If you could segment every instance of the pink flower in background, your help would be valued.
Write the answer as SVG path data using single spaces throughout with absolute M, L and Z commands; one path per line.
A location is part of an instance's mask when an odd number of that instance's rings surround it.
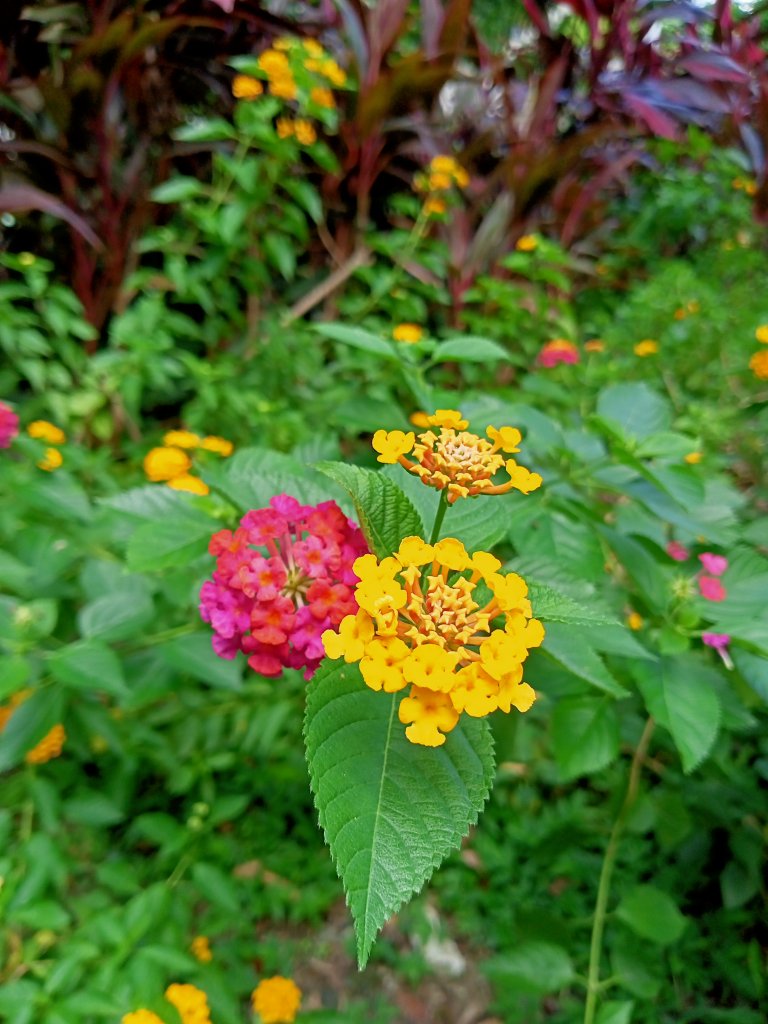
M 729 645 L 731 640 L 730 635 L 710 632 L 706 632 L 702 634 L 702 640 L 704 644 L 715 649 L 721 650 Z
M 705 571 L 714 576 L 721 576 L 728 569 L 728 558 L 709 552 L 699 555 L 699 559 Z
M 11 442 L 18 433 L 19 427 L 19 419 L 17 415 L 9 406 L 0 401 L 0 448 L 6 448 L 10 447 Z
M 730 635 L 710 632 L 703 632 L 702 637 L 703 643 L 717 651 L 727 668 L 732 669 L 733 665 L 728 649 L 731 639 Z
M 715 602 L 723 601 L 727 596 L 726 591 L 720 580 L 713 576 L 701 575 L 698 579 L 698 583 L 701 596 L 707 600 Z
M 248 511 L 235 531 L 223 530 L 212 536 L 208 551 L 218 559 L 213 578 L 204 583 L 200 595 L 200 614 L 213 628 L 212 648 L 220 657 L 230 659 L 243 650 L 252 669 L 265 676 L 278 676 L 284 668 L 304 669 L 305 678 L 310 678 L 325 655 L 320 636 L 326 629 L 336 628 L 344 617 L 358 611 L 353 589 L 358 580 L 351 567 L 357 557 L 369 551 L 361 531 L 332 500 L 316 506 L 304 506 L 288 495 L 279 495 L 270 500 L 270 508 Z
M 690 553 L 688 549 L 681 543 L 673 540 L 667 544 L 666 551 L 669 557 L 676 561 L 681 562 L 688 560 Z
M 545 368 L 551 368 L 561 363 L 574 364 L 580 362 L 580 354 L 576 345 L 567 339 L 557 339 L 547 342 L 540 351 L 537 358 L 538 363 Z

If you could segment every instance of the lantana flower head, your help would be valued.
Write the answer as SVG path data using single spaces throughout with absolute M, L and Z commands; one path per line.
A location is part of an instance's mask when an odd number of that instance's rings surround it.
M 182 1024 L 211 1024 L 210 1011 L 208 1004 L 206 993 L 194 985 L 173 983 L 166 989 L 165 997 L 176 1009 Z
M 14 437 L 16 437 L 19 431 L 19 416 L 6 404 L 0 401 L 0 448 L 9 448 Z
M 145 1008 L 140 1008 L 124 1015 L 121 1019 L 121 1024 L 164 1024 L 161 1018 L 152 1011 Z
M 725 600 L 727 593 L 721 581 L 716 577 L 702 574 L 698 578 L 698 584 L 700 593 L 703 598 L 709 601 L 718 602 Z
M 749 366 L 756 377 L 761 380 L 768 380 L 768 349 L 763 349 L 754 353 L 750 359 Z
M 324 632 L 322 640 L 328 656 L 358 663 L 367 687 L 392 693 L 410 689 L 399 705 L 399 718 L 411 743 L 434 747 L 442 745 L 462 713 L 481 718 L 494 711 L 528 710 L 536 698 L 533 689 L 523 681 L 523 664 L 531 648 L 541 645 L 545 630 L 533 616 L 525 581 L 516 574 L 501 575 L 499 560 L 487 552 L 468 553 L 459 539 L 445 538 L 432 545 L 415 536 L 403 538 L 395 555 L 380 560 L 368 554 L 355 561 L 354 570 L 360 579 L 355 592 L 359 610 L 343 619 L 337 629 Z M 475 594 L 481 581 L 489 600 L 479 603 Z
M 264 676 L 278 676 L 284 668 L 305 669 L 305 679 L 311 676 L 324 656 L 321 633 L 340 624 L 344 617 L 357 611 L 353 588 L 358 581 L 352 567 L 356 558 L 368 551 L 362 532 L 332 500 L 315 506 L 305 506 L 286 494 L 271 498 L 270 507 L 247 512 L 236 531 L 221 530 L 212 537 L 208 551 L 217 558 L 216 571 L 201 589 L 200 616 L 214 628 L 213 647 L 218 656 L 232 660 L 241 649 L 247 656 L 250 667 Z
M 650 339 L 645 339 L 635 344 L 633 351 L 639 357 L 644 358 L 658 353 L 659 349 L 659 344 L 656 340 Z
M 570 364 L 577 364 L 580 360 L 580 355 L 577 346 L 567 339 L 557 338 L 546 343 L 539 352 L 537 362 L 545 368 L 552 368 L 561 363 Z
M 731 640 L 730 635 L 711 632 L 704 632 L 702 635 L 702 642 L 716 651 L 725 665 L 729 670 L 733 668 L 733 662 L 730 656 L 729 647 Z
M 66 436 L 63 430 L 57 426 L 47 421 L 42 420 L 38 420 L 30 423 L 27 428 L 27 434 L 32 438 L 44 441 L 50 445 L 60 445 L 66 443 Z
M 426 418 L 429 429 L 418 435 L 412 432 L 378 430 L 374 433 L 372 444 L 380 462 L 387 464 L 398 463 L 427 485 L 447 492 L 447 501 L 451 504 L 460 498 L 482 494 L 499 494 L 515 489 L 527 494 L 541 486 L 542 478 L 506 456 L 519 452 L 520 431 L 510 426 L 498 428 L 491 426 L 486 431 L 489 440 L 467 431 L 469 424 L 457 410 L 439 410 Z M 501 470 L 506 470 L 509 479 L 499 484 L 493 484 L 493 476 Z
M 755 337 L 757 341 L 763 344 L 768 344 L 768 324 L 761 324 L 756 328 L 755 333 Z
M 690 556 L 690 551 L 681 543 L 679 541 L 671 540 L 666 547 L 666 552 L 670 558 L 678 562 L 683 562 L 688 560 Z
M 699 555 L 699 559 L 705 572 L 718 577 L 723 575 L 726 571 L 728 567 L 728 561 L 727 557 L 715 554 L 711 552 L 706 552 Z
M 261 981 L 252 994 L 252 1006 L 263 1024 L 292 1024 L 296 1017 L 301 1001 L 302 994 L 300 989 L 293 980 L 278 975 Z

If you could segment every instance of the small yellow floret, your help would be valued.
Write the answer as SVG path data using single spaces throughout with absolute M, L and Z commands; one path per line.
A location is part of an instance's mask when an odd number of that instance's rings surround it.
M 527 234 L 520 237 L 515 244 L 516 251 L 527 252 L 535 251 L 539 244 L 537 236 L 531 234 Z
M 310 101 L 323 108 L 328 109 L 335 109 L 336 104 L 333 94 L 329 89 L 322 87 L 313 87 L 310 91 Z
M 121 1019 L 121 1024 L 164 1024 L 161 1018 L 152 1011 L 144 1008 L 141 1008 L 124 1015 Z
M 644 339 L 636 344 L 634 347 L 634 353 L 639 357 L 646 357 L 658 353 L 659 349 L 659 343 L 652 339 Z
M 238 99 L 251 100 L 256 98 L 263 94 L 263 84 L 257 79 L 248 75 L 237 74 L 233 80 L 232 85 L 232 93 L 234 97 Z
M 306 119 L 296 119 L 293 126 L 295 137 L 300 144 L 308 146 L 314 144 L 317 140 L 317 133 L 312 122 Z
M 43 764 L 61 755 L 66 738 L 66 733 L 62 724 L 56 724 L 25 756 L 26 763 L 34 765 Z
M 190 947 L 191 951 L 198 961 L 202 963 L 209 963 L 213 958 L 213 954 L 210 948 L 210 942 L 207 936 L 199 935 L 192 940 Z
M 374 433 L 372 443 L 374 450 L 378 452 L 377 460 L 385 464 L 395 464 L 399 458 L 410 452 L 415 442 L 415 434 L 411 432 L 406 433 L 400 430 L 388 431 L 381 429 Z
M 143 468 L 148 479 L 155 482 L 167 481 L 187 473 L 191 467 L 191 461 L 188 455 L 182 449 L 174 447 L 157 447 L 149 451 L 143 461 Z
M 226 439 L 216 436 L 205 436 L 200 443 L 200 447 L 202 450 L 218 454 L 224 457 L 229 457 L 232 453 L 234 449 L 233 443 Z
M 768 380 L 768 350 L 764 349 L 753 354 L 749 362 L 749 367 L 757 378 L 761 380 Z
M 59 450 L 51 447 L 46 449 L 43 458 L 37 462 L 38 467 L 46 471 L 53 471 L 61 467 L 63 463 L 63 456 Z
M 165 997 L 177 1010 L 183 1024 L 211 1024 L 210 1011 L 205 992 L 190 984 L 172 984 L 166 989 Z
M 297 96 L 297 88 L 295 80 L 290 74 L 271 77 L 269 83 L 269 88 L 272 95 L 277 98 L 288 100 L 294 100 Z
M 644 619 L 638 612 L 633 610 L 627 615 L 627 624 L 631 630 L 636 631 L 640 630 L 644 624 Z
M 200 478 L 186 472 L 167 481 L 167 486 L 179 491 L 200 495 L 209 495 L 210 489 L 206 483 Z
M 764 344 L 768 344 L 768 324 L 764 324 L 758 326 L 755 331 L 755 336 L 757 341 Z
M 280 976 L 274 976 L 260 982 L 252 994 L 252 1007 L 261 1019 L 262 1024 L 291 1024 L 295 1019 L 301 1003 L 302 994 L 300 988 L 290 979 Z
M 66 435 L 62 429 L 47 421 L 41 420 L 31 422 L 27 428 L 27 434 L 32 438 L 44 441 L 52 445 L 60 445 L 66 443 Z
M 411 344 L 418 343 L 423 337 L 423 330 L 418 324 L 410 323 L 401 323 L 395 327 L 392 333 L 393 339 L 398 342 Z
M 200 437 L 196 434 L 190 431 L 184 430 L 170 430 L 163 437 L 163 445 L 186 449 L 192 449 L 197 448 L 200 444 Z
M 694 465 L 698 464 L 703 458 L 703 453 L 699 451 L 693 451 L 688 453 L 684 456 L 684 460 L 687 464 Z

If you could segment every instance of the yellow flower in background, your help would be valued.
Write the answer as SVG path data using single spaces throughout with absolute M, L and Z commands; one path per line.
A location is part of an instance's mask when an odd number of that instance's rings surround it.
M 67 737 L 63 725 L 57 724 L 44 736 L 42 740 L 25 755 L 25 760 L 28 764 L 35 765 L 44 764 L 60 755 Z
M 634 347 L 634 353 L 639 357 L 646 357 L 658 353 L 659 349 L 659 343 L 652 339 L 644 339 L 636 344 Z
M 412 425 L 422 428 L 430 427 L 429 415 L 422 411 L 417 411 L 409 416 L 409 421 Z
M 751 197 L 755 196 L 758 192 L 758 188 L 757 183 L 753 180 L 749 180 L 744 183 L 744 190 L 747 195 Z
M 326 57 L 321 63 L 319 71 L 334 87 L 339 88 L 345 85 L 347 81 L 347 75 L 344 69 L 332 58 Z
M 757 341 L 764 344 L 768 344 L 768 324 L 764 324 L 758 326 L 755 331 L 755 336 Z
M 516 250 L 522 252 L 530 252 L 535 251 L 539 243 L 537 235 L 527 234 L 520 237 L 515 244 Z
M 27 431 L 28 436 L 34 439 L 41 440 L 53 445 L 63 445 L 66 441 L 66 435 L 62 429 L 47 421 L 42 420 L 38 420 L 28 424 Z
M 296 44 L 297 40 L 295 37 L 287 36 L 282 36 L 275 40 L 272 45 L 274 50 L 281 51 L 288 51 Z
M 227 458 L 232 454 L 234 447 L 232 442 L 226 439 L 216 436 L 205 436 L 200 443 L 200 448 L 205 451 L 213 452 Z
M 164 482 L 183 475 L 187 473 L 191 467 L 191 460 L 184 450 L 176 447 L 159 447 L 149 450 L 143 461 L 144 472 L 150 481 L 157 482 Z
M 631 630 L 636 631 L 640 630 L 644 624 L 644 620 L 640 614 L 634 610 L 629 613 L 627 617 L 627 624 Z
M 267 49 L 258 57 L 258 66 L 269 78 L 282 76 L 291 74 L 289 61 L 285 54 L 282 50 L 271 49 Z
M 210 491 L 208 485 L 200 478 L 188 473 L 173 477 L 167 481 L 167 486 L 179 491 L 200 495 L 207 495 Z
M 446 203 L 443 199 L 435 196 L 428 196 L 425 200 L 422 209 L 424 216 L 435 216 L 444 214 L 447 208 Z
M 36 463 L 38 467 L 46 471 L 53 471 L 61 467 L 63 463 L 63 456 L 59 450 L 51 447 L 46 449 L 43 458 Z
M 241 74 L 237 74 L 233 80 L 231 88 L 233 96 L 238 99 L 251 100 L 263 95 L 263 85 L 259 80 L 253 77 Z
M 199 935 L 194 938 L 190 946 L 191 951 L 198 961 L 202 963 L 206 963 L 211 962 L 213 958 L 213 954 L 210 948 L 210 942 L 207 936 Z
M 692 315 L 700 312 L 701 307 L 699 301 L 694 299 L 689 301 L 686 305 L 686 309 L 688 313 Z
M 271 94 L 277 98 L 288 100 L 294 100 L 297 96 L 297 89 L 296 82 L 290 74 L 283 76 L 270 78 L 269 83 L 269 87 Z
M 378 430 L 374 433 L 372 443 L 380 462 L 391 465 L 397 462 L 427 485 L 447 492 L 447 501 L 451 504 L 460 498 L 482 494 L 501 494 L 514 489 L 526 494 L 538 488 L 542 482 L 541 477 L 510 459 L 505 459 L 504 455 L 518 453 L 521 434 L 515 427 L 487 428 L 489 441 L 465 430 L 468 424 L 457 410 L 438 410 L 434 415 L 426 417 L 429 427 L 438 429 L 438 433 L 431 429 L 417 436 L 410 432 Z M 493 476 L 502 469 L 507 472 L 508 480 L 500 484 L 493 484 Z
M 278 118 L 276 122 L 276 129 L 279 138 L 284 139 L 292 137 L 294 133 L 294 123 L 291 119 L 282 117 L 284 118 Z
M 186 449 L 192 449 L 197 448 L 200 444 L 200 437 L 196 434 L 190 431 L 184 430 L 172 430 L 163 435 L 163 445 Z
M 403 538 L 395 555 L 379 560 L 371 554 L 356 559 L 353 569 L 359 580 L 355 593 L 359 611 L 343 619 L 337 632 L 326 630 L 321 639 L 329 657 L 360 663 L 360 671 L 368 688 L 393 693 L 411 688 L 399 707 L 399 718 L 411 743 L 440 747 L 463 713 L 480 718 L 496 710 L 528 710 L 536 698 L 533 689 L 522 680 L 524 663 L 531 648 L 541 645 L 545 632 L 540 622 L 533 618 L 525 581 L 517 574 L 500 575 L 501 562 L 488 552 L 469 554 L 459 540 L 449 537 L 430 545 L 417 536 Z M 491 597 L 483 605 L 477 603 L 474 592 L 481 581 Z M 493 620 L 503 620 L 503 627 L 494 628 Z
M 313 124 L 309 120 L 299 118 L 294 122 L 293 129 L 296 138 L 299 143 L 303 145 L 313 145 L 317 140 L 317 134 Z
M 335 109 L 336 103 L 332 92 L 327 88 L 318 86 L 311 89 L 309 97 L 310 101 L 323 108 L 330 109 Z
M 584 343 L 584 350 L 587 352 L 603 352 L 605 349 L 605 342 L 601 339 L 590 339 Z
M 278 975 L 261 981 L 252 994 L 252 1008 L 259 1016 L 263 1024 L 291 1024 L 295 1019 L 300 1006 L 302 995 L 300 988 L 290 979 Z
M 121 1024 L 164 1024 L 161 1018 L 151 1010 L 141 1008 L 124 1015 L 121 1019 Z
M 401 323 L 394 328 L 392 334 L 393 340 L 403 343 L 411 344 L 418 343 L 422 338 L 424 333 L 422 328 L 418 324 L 410 323 Z
M 687 464 L 694 465 L 698 464 L 703 458 L 703 454 L 699 451 L 693 451 L 688 453 L 684 456 L 684 460 Z
M 317 58 L 323 57 L 325 52 L 323 47 L 317 40 L 310 38 L 303 40 L 303 46 L 306 52 L 311 56 Z
M 182 1024 L 211 1024 L 210 1013 L 206 993 L 190 984 L 171 984 L 165 992 L 165 997 L 177 1010 Z
M 753 354 L 749 362 L 749 367 L 757 378 L 761 380 L 768 380 L 768 349 L 763 349 Z

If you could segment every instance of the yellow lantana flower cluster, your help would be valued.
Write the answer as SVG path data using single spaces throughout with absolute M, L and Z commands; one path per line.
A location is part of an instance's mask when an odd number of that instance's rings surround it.
M 298 100 L 302 95 L 317 106 L 332 110 L 336 107 L 335 98 L 329 87 L 340 88 L 347 84 L 347 73 L 324 49 L 320 43 L 313 39 L 303 40 L 293 37 L 281 37 L 274 42 L 273 46 L 263 51 L 257 59 L 255 75 L 242 74 L 236 75 L 231 86 L 235 98 L 250 100 L 262 95 L 264 89 L 260 77 L 266 79 L 268 91 L 273 96 L 288 101 Z
M 498 709 L 508 713 L 513 706 L 523 713 L 535 702 L 535 691 L 523 680 L 523 665 L 531 648 L 541 645 L 545 629 L 533 616 L 525 581 L 516 574 L 501 575 L 501 562 L 488 552 L 468 553 L 460 541 L 449 537 L 430 545 L 417 536 L 403 538 L 395 555 L 380 560 L 370 554 L 357 558 L 352 569 L 359 578 L 355 594 L 359 611 L 342 619 L 337 632 L 326 630 L 321 637 L 327 656 L 358 663 L 367 687 L 393 694 L 411 686 L 399 706 L 399 718 L 411 743 L 434 747 L 442 745 L 462 713 L 481 718 Z M 482 607 L 476 600 L 475 592 L 481 581 L 491 597 Z
M 469 185 L 469 174 L 452 155 L 439 155 L 432 158 L 425 171 L 417 175 L 414 183 L 417 191 L 429 193 L 445 193 L 456 187 L 463 189 Z
M 176 1009 L 181 1020 L 182 1024 L 211 1024 L 210 1013 L 206 993 L 190 984 L 176 984 L 169 985 L 165 993 L 165 997 Z
M 26 753 L 25 758 L 26 763 L 33 765 L 43 764 L 60 756 L 67 737 L 63 725 L 56 723 L 39 742 Z M 31 694 L 32 690 L 22 690 L 13 695 L 6 706 L 0 706 L 0 733 L 2 733 L 17 707 L 21 705 Z
M 165 482 L 170 488 L 204 496 L 209 493 L 209 489 L 203 480 L 191 473 L 192 460 L 187 451 L 197 449 L 214 453 L 224 457 L 231 455 L 234 446 L 229 440 L 216 436 L 201 437 L 195 433 L 185 430 L 173 430 L 166 433 L 163 438 L 163 446 L 150 449 L 143 461 L 143 467 L 148 480 L 155 482 Z
M 26 431 L 29 437 L 45 442 L 52 446 L 60 446 L 66 442 L 66 436 L 63 430 L 50 422 L 42 420 L 37 420 L 29 424 Z M 37 467 L 49 472 L 59 469 L 63 463 L 63 456 L 57 447 L 47 447 L 43 456 L 37 463 Z
M 378 430 L 374 433 L 372 443 L 379 462 L 387 464 L 398 463 L 421 479 L 424 484 L 447 492 L 447 500 L 450 505 L 460 498 L 482 494 L 500 494 L 515 489 L 527 494 L 541 486 L 542 478 L 504 455 L 518 453 L 521 439 L 520 431 L 512 427 L 487 427 L 488 440 L 465 430 L 469 425 L 458 410 L 437 410 L 434 415 L 424 417 L 430 429 L 417 436 L 412 432 Z M 503 468 L 509 476 L 502 484 L 493 484 L 493 476 Z
M 202 963 L 207 963 L 211 962 L 213 958 L 213 954 L 210 947 L 210 941 L 207 936 L 199 935 L 192 940 L 190 947 L 191 951 L 197 960 Z
M 307 119 L 299 118 L 294 119 L 284 118 L 278 118 L 276 125 L 277 134 L 282 139 L 295 137 L 298 142 L 303 145 L 313 145 L 317 140 L 317 132 L 312 122 Z
M 164 1024 L 161 1018 L 152 1011 L 145 1008 L 141 1008 L 124 1015 L 121 1019 L 121 1024 Z
M 749 363 L 749 367 L 757 378 L 761 380 L 768 380 L 768 349 L 763 349 L 754 353 L 751 357 Z
M 261 981 L 252 994 L 252 1004 L 254 1012 L 258 1014 L 262 1024 L 292 1024 L 300 1006 L 302 993 L 299 987 L 290 979 L 278 975 Z

